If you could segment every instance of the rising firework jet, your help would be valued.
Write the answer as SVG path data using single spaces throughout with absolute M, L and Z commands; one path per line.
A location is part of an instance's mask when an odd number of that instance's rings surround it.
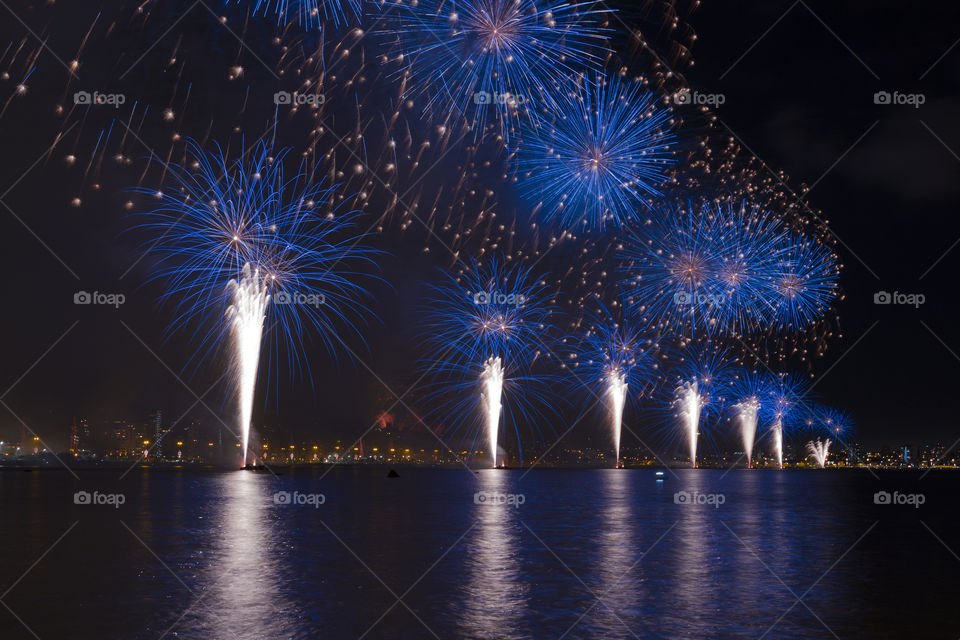
M 191 143 L 191 167 L 169 166 L 169 191 L 149 192 L 160 200 L 141 226 L 155 237 L 148 250 L 158 258 L 154 279 L 162 279 L 166 290 L 161 301 L 169 303 L 177 313 L 170 330 L 190 329 L 200 343 L 199 357 L 210 354 L 217 346 L 228 345 L 244 465 L 247 461 L 251 413 L 264 336 L 271 336 L 271 356 L 286 351 L 286 365 L 293 371 L 304 365 L 303 340 L 310 329 L 314 330 L 333 359 L 344 345 L 336 330 L 358 331 L 355 322 L 371 313 L 364 303 L 367 293 L 360 283 L 371 276 L 361 270 L 371 266 L 375 252 L 361 243 L 364 237 L 353 230 L 355 214 L 336 210 L 337 189 L 314 185 L 311 175 L 299 171 L 292 177 L 284 176 L 282 151 L 275 158 L 265 144 L 258 144 L 252 154 L 230 162 L 220 150 L 210 154 Z
M 754 445 L 758 429 L 758 422 L 761 408 L 764 402 L 770 401 L 766 378 L 754 372 L 743 370 L 735 376 L 731 383 L 731 388 L 729 396 L 734 417 L 747 461 L 747 467 L 752 469 L 752 457 Z
M 472 438 L 475 444 L 479 438 L 489 451 L 491 466 L 497 467 L 501 423 L 512 426 L 520 443 L 519 424 L 536 416 L 549 394 L 548 377 L 536 371 L 538 362 L 550 355 L 552 294 L 523 266 L 506 266 L 502 258 L 494 257 L 484 264 L 475 262 L 457 274 L 447 274 L 444 284 L 431 287 L 431 298 L 424 317 L 424 344 L 429 353 L 423 364 L 436 381 L 428 397 L 439 406 L 434 413 L 459 425 L 473 425 Z
M 854 432 L 854 421 L 846 411 L 822 405 L 815 405 L 806 421 L 808 430 L 817 437 L 826 436 L 828 442 L 832 441 L 848 448 Z
M 804 413 L 805 407 L 811 393 L 808 381 L 802 378 L 788 374 L 771 375 L 767 383 L 766 401 L 761 404 L 761 417 L 764 421 L 779 468 L 783 469 L 783 448 L 785 435 L 805 426 Z
M 666 181 L 675 160 L 672 150 L 671 113 L 641 81 L 598 75 L 579 77 L 576 81 L 567 83 L 557 100 L 548 104 L 545 122 L 528 124 L 520 146 L 520 189 L 525 198 L 534 205 L 534 214 L 569 230 L 615 228 L 637 222 L 650 206 L 650 198 L 659 195 L 659 186 Z
M 615 455 L 615 466 L 619 467 L 620 444 L 625 406 L 651 394 L 662 377 L 658 359 L 662 350 L 657 336 L 643 329 L 641 323 L 629 317 L 619 320 L 615 314 L 602 303 L 598 303 L 599 308 L 581 321 L 582 334 L 576 342 L 571 367 L 571 379 L 581 388 L 586 387 L 590 396 L 588 403 L 603 405 L 609 418 Z
M 828 438 L 822 441 L 821 440 L 811 441 L 806 444 L 808 456 L 813 458 L 818 468 L 824 469 L 828 457 L 831 440 Z
M 389 0 L 384 7 L 382 34 L 388 38 L 398 60 L 403 61 L 407 98 L 422 97 L 423 110 L 448 123 L 450 114 L 466 117 L 479 132 L 487 121 L 499 120 L 505 135 L 519 113 L 529 113 L 532 105 L 549 103 L 566 78 L 588 68 L 597 67 L 605 55 L 606 22 L 611 12 L 597 3 L 548 0 Z
M 233 303 L 227 310 L 227 321 L 231 330 L 234 356 L 232 362 L 234 368 L 242 442 L 243 464 L 246 464 L 255 387 L 259 363 L 265 317 L 270 298 L 268 287 L 261 276 L 259 270 L 251 270 L 250 263 L 245 263 L 239 278 L 228 283 L 228 288 L 232 293 Z
M 673 389 L 672 402 L 675 418 L 679 421 L 683 438 L 686 442 L 692 467 L 696 469 L 697 461 L 698 442 L 704 419 L 711 419 L 721 414 L 727 399 L 726 395 L 735 362 L 727 350 L 712 343 L 706 342 L 688 346 L 676 366 L 676 383 Z
M 291 22 L 295 22 L 307 28 L 321 28 L 325 22 L 330 21 L 336 26 L 358 22 L 363 12 L 363 5 L 362 0 L 230 0 L 237 3 L 251 5 L 253 14 L 257 14 L 275 16 L 277 24 L 285 24 Z

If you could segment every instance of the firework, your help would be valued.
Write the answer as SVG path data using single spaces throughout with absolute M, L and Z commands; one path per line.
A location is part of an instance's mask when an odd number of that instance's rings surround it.
M 536 363 L 550 354 L 551 315 L 553 311 L 552 294 L 523 266 L 506 266 L 501 258 L 493 257 L 484 264 L 474 262 L 457 275 L 447 274 L 444 284 L 431 287 L 431 300 L 424 317 L 424 343 L 430 354 L 424 364 L 439 382 L 430 396 L 442 406 L 436 412 L 458 423 L 475 425 L 474 442 L 482 435 L 490 454 L 491 464 L 496 468 L 501 422 L 514 426 L 519 444 L 519 422 L 538 413 L 538 407 L 549 392 L 546 377 L 535 372 Z
M 674 138 L 670 130 L 671 111 L 659 104 L 657 96 L 639 81 L 598 75 L 567 83 L 566 91 L 546 108 L 549 123 L 531 124 L 520 145 L 521 192 L 541 217 L 566 229 L 602 229 L 609 225 L 618 228 L 637 221 L 650 206 L 649 198 L 659 195 L 658 186 L 667 180 L 667 173 L 675 161 L 671 148 Z
M 369 276 L 360 269 L 371 265 L 374 253 L 353 230 L 355 214 L 336 211 L 336 188 L 312 185 L 312 176 L 299 171 L 290 179 L 283 174 L 283 152 L 273 158 L 267 145 L 259 144 L 253 153 L 230 163 L 222 152 L 208 153 L 191 142 L 191 167 L 170 166 L 170 192 L 150 193 L 160 200 L 141 227 L 157 237 L 148 249 L 158 257 L 155 278 L 164 280 L 163 302 L 170 303 L 177 314 L 170 330 L 191 328 L 203 347 L 197 352 L 202 357 L 224 342 L 228 342 L 243 445 L 243 461 L 246 465 L 251 411 L 264 336 L 270 335 L 274 350 L 286 349 L 288 366 L 297 371 L 303 363 L 303 340 L 309 329 L 315 330 L 333 359 L 343 349 L 335 328 L 357 331 L 355 321 L 370 314 L 364 303 L 367 293 L 359 282 Z
M 771 285 L 775 294 L 771 301 L 768 313 L 770 323 L 778 329 L 788 331 L 800 331 L 820 319 L 830 308 L 838 294 L 839 265 L 835 254 L 828 248 L 811 239 L 791 233 L 784 234 L 771 275 Z
M 246 4 L 251 5 L 253 14 L 274 14 L 279 25 L 294 21 L 307 28 L 319 28 L 327 21 L 332 21 L 335 26 L 357 22 L 362 15 L 363 0 L 252 0 L 246 0 Z M 233 0 L 242 4 L 245 0 Z
M 854 421 L 846 411 L 821 405 L 815 405 L 806 422 L 809 431 L 818 437 L 822 435 L 827 437 L 826 443 L 835 442 L 849 450 L 849 443 L 854 433 Z
M 760 413 L 770 437 L 778 467 L 783 469 L 783 447 L 785 434 L 792 432 L 804 425 L 804 414 L 805 404 L 811 392 L 809 384 L 805 379 L 787 374 L 771 375 L 767 385 L 766 402 L 762 403 Z
M 676 381 L 672 395 L 672 406 L 688 448 L 692 468 L 696 468 L 698 442 L 704 419 L 709 420 L 721 413 L 726 402 L 726 394 L 735 362 L 727 350 L 711 342 L 689 345 L 676 366 Z
M 750 371 L 744 370 L 734 377 L 731 383 L 730 398 L 732 403 L 730 407 L 734 414 L 747 462 L 747 467 L 752 469 L 752 457 L 755 439 L 757 434 L 759 415 L 764 402 L 768 401 L 767 381 L 765 377 Z
M 829 448 L 831 444 L 831 440 L 829 438 L 823 441 L 819 440 L 808 442 L 806 446 L 807 448 L 808 456 L 813 458 L 818 468 L 824 468 L 829 454 Z
M 795 332 L 806 328 L 824 315 L 838 295 L 837 266 L 832 252 L 813 240 L 799 236 L 763 209 L 745 204 L 688 203 L 684 206 L 668 207 L 652 216 L 649 222 L 631 235 L 623 250 L 622 284 L 628 300 L 644 309 L 664 327 L 679 334 L 701 332 L 741 337 L 752 333 Z
M 628 402 L 650 394 L 661 378 L 658 357 L 661 348 L 657 337 L 644 329 L 641 323 L 631 318 L 617 319 L 610 309 L 600 303 L 599 309 L 584 320 L 585 330 L 576 345 L 573 368 L 578 386 L 584 383 L 593 400 L 602 401 L 610 421 L 615 457 L 615 465 L 619 468 L 619 456 L 624 409 Z
M 659 216 L 627 238 L 622 255 L 625 260 L 622 270 L 624 295 L 630 305 L 642 310 L 667 330 L 681 335 L 699 330 L 714 333 L 727 326 L 723 318 L 729 308 L 719 270 L 725 256 L 734 252 L 722 224 L 709 212 L 686 208 Z
M 382 34 L 390 36 L 397 50 L 397 58 L 403 62 L 409 96 L 424 95 L 424 111 L 442 115 L 459 114 L 465 116 L 481 131 L 487 119 L 499 119 L 503 124 L 514 120 L 518 112 L 528 112 L 532 105 L 551 100 L 557 86 L 569 76 L 598 64 L 604 56 L 606 30 L 603 25 L 610 11 L 594 3 L 551 0 L 465 0 L 450 2 L 443 0 L 393 0 L 385 4 Z

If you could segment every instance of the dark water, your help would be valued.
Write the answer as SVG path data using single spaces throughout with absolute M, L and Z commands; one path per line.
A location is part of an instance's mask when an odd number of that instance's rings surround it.
M 960 638 L 960 520 L 957 516 L 960 474 L 897 472 L 834 471 L 671 471 L 661 484 L 649 470 L 535 470 L 531 472 L 400 469 L 400 478 L 388 479 L 384 469 L 338 468 L 325 475 L 323 470 L 303 470 L 279 476 L 249 472 L 135 471 L 119 481 L 120 472 L 85 471 L 78 481 L 64 471 L 0 471 L 0 638 L 82 639 L 103 638 L 749 638 Z M 75 491 L 123 492 L 122 506 L 73 504 Z M 874 504 L 874 493 L 882 490 L 924 494 L 922 506 Z M 323 505 L 275 505 L 276 491 L 324 494 Z M 475 504 L 476 491 L 523 494 L 523 505 Z M 723 505 L 676 503 L 674 493 L 722 494 Z

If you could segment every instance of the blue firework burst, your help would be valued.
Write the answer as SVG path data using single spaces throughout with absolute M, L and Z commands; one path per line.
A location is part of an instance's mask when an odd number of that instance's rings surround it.
M 573 353 L 568 365 L 572 373 L 571 378 L 580 389 L 587 388 L 592 398 L 603 398 L 614 379 L 628 388 L 627 397 L 635 402 L 644 397 L 649 397 L 663 379 L 661 362 L 666 346 L 662 345 L 659 336 L 640 321 L 629 317 L 618 318 L 608 307 L 598 302 L 598 308 L 588 313 L 581 323 L 582 334 L 574 338 Z
M 253 151 L 231 162 L 220 148 L 209 153 L 193 142 L 188 143 L 189 166 L 170 165 L 167 188 L 159 192 L 139 190 L 159 200 L 139 226 L 156 238 L 147 246 L 156 263 L 152 279 L 164 282 L 162 302 L 171 305 L 176 314 L 169 331 L 188 329 L 201 341 L 200 357 L 207 354 L 230 329 L 225 314 L 233 301 L 233 290 L 228 285 L 254 273 L 270 296 L 267 329 L 274 334 L 273 346 L 285 348 L 292 369 L 301 366 L 304 341 L 310 333 L 316 334 L 333 358 L 343 352 L 339 330 L 357 331 L 357 322 L 371 315 L 366 302 L 370 296 L 363 284 L 370 283 L 376 251 L 363 243 L 365 236 L 356 230 L 356 212 L 340 211 L 336 203 L 341 199 L 337 187 L 315 184 L 312 175 L 299 170 L 289 177 L 284 171 L 285 152 L 273 155 L 269 147 L 261 142 Z
M 543 363 L 552 357 L 553 335 L 554 294 L 529 269 L 519 265 L 509 266 L 498 256 L 483 263 L 475 262 L 457 274 L 444 274 L 444 283 L 430 286 L 430 300 L 423 313 L 423 346 L 426 354 L 423 365 L 432 382 L 426 399 L 433 407 L 428 415 L 433 419 L 454 425 L 454 431 L 462 431 L 475 442 L 491 427 L 487 422 L 492 375 L 500 382 L 496 393 L 501 399 L 502 416 L 493 432 L 493 448 L 501 427 L 514 433 L 522 455 L 521 427 L 527 425 L 538 435 L 542 421 L 537 419 L 543 412 L 556 410 L 556 398 L 550 383 L 555 381 L 555 375 L 544 370 Z
M 573 351 L 569 360 L 570 373 L 564 380 L 574 386 L 574 393 L 587 394 L 587 406 L 600 408 L 607 415 L 614 452 L 615 464 L 619 466 L 620 443 L 627 406 L 639 404 L 641 398 L 650 398 L 663 378 L 660 362 L 663 353 L 658 336 L 650 332 L 643 323 L 626 316 L 619 317 L 598 300 L 596 309 L 588 313 L 580 323 L 582 333 L 574 339 Z M 617 311 L 623 312 L 622 305 Z
M 702 441 L 712 445 L 719 421 L 728 403 L 731 382 L 736 373 L 737 360 L 729 350 L 714 341 L 681 344 L 670 370 L 671 383 L 664 387 L 666 404 L 669 410 L 669 417 L 662 432 L 672 448 L 682 441 L 688 448 L 691 463 L 696 466 L 698 442 Z
M 820 243 L 789 231 L 782 236 L 770 274 L 770 287 L 773 293 L 769 301 L 767 315 L 772 326 L 778 330 L 789 331 L 802 330 L 822 317 L 829 310 L 839 293 L 839 276 L 840 266 L 834 252 Z
M 820 434 L 829 438 L 834 442 L 845 444 L 849 442 L 853 436 L 855 424 L 849 413 L 843 410 L 821 405 L 814 406 L 813 412 L 808 421 L 811 431 L 815 434 Z
M 731 375 L 729 386 L 728 399 L 731 404 L 750 402 L 756 402 L 759 406 L 768 401 L 770 392 L 769 385 L 770 379 L 766 376 L 755 371 L 744 369 Z
M 798 375 L 786 373 L 771 373 L 766 375 L 765 384 L 765 395 L 761 405 L 761 416 L 764 427 L 769 429 L 779 424 L 784 434 L 788 436 L 808 427 L 809 405 L 812 400 L 811 384 L 807 378 Z
M 674 382 L 672 390 L 672 397 L 675 401 L 687 387 L 695 385 L 700 396 L 701 416 L 718 416 L 723 412 L 730 396 L 731 385 L 737 373 L 737 359 L 730 350 L 713 341 L 706 341 L 688 344 L 679 351 L 680 356 L 673 364 L 671 370 Z
M 423 96 L 425 110 L 446 116 L 453 114 L 465 115 L 481 130 L 487 120 L 495 118 L 506 124 L 530 105 L 550 100 L 555 90 L 568 76 L 598 64 L 605 52 L 606 29 L 603 25 L 610 11 L 594 3 L 551 0 L 392 0 L 386 3 L 382 33 L 391 37 L 408 74 L 405 84 L 409 96 Z
M 621 283 L 628 301 L 638 307 L 667 330 L 680 334 L 706 333 L 740 336 L 755 332 L 800 330 L 821 318 L 832 305 L 838 293 L 837 279 L 839 268 L 831 251 L 813 240 L 797 235 L 763 209 L 745 204 L 688 203 L 684 206 L 666 207 L 652 215 L 647 224 L 636 229 L 624 244 Z
M 657 216 L 627 239 L 623 250 L 622 285 L 627 302 L 670 332 L 681 334 L 700 328 L 712 332 L 727 325 L 722 318 L 726 304 L 718 267 L 728 249 L 729 241 L 714 217 L 685 209 L 677 209 L 670 215 Z
M 676 159 L 671 150 L 675 137 L 670 131 L 671 111 L 659 104 L 657 96 L 637 81 L 600 75 L 566 83 L 566 91 L 547 105 L 545 122 L 527 126 L 519 151 L 520 190 L 523 196 L 534 204 L 538 215 L 567 229 L 619 227 L 639 220 L 650 207 L 650 199 L 660 194 L 660 189 Z

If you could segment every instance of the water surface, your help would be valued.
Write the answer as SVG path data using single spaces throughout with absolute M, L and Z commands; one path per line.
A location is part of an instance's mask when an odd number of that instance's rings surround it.
M 754 638 L 959 638 L 960 519 L 955 518 L 960 474 L 869 471 L 675 470 L 658 483 L 653 470 L 444 470 L 401 468 L 399 478 L 387 478 L 383 468 L 334 468 L 261 473 L 176 470 L 135 470 L 121 480 L 119 471 L 78 471 L 79 481 L 65 471 L 0 471 L 0 602 L 0 637 L 5 639 L 174 638 Z M 123 505 L 74 504 L 76 491 L 123 494 Z M 922 506 L 874 504 L 877 491 L 924 495 Z M 477 503 L 477 492 L 506 496 L 512 504 Z M 312 504 L 277 504 L 275 493 L 286 496 Z

